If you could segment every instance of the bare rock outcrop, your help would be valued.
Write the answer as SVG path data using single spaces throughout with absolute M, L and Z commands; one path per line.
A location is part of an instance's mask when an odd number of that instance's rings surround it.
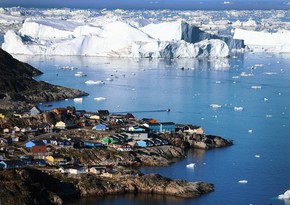
M 42 102 L 51 101 L 63 100 L 69 98 L 74 98 L 89 95 L 82 91 L 74 89 L 66 88 L 61 86 L 53 85 L 42 81 L 38 82 L 32 78 L 42 74 L 42 72 L 28 64 L 21 62 L 14 58 L 9 54 L 5 51 L 0 48 L 0 104 L 2 109 L 12 110 L 18 107 L 24 107 L 28 103 Z

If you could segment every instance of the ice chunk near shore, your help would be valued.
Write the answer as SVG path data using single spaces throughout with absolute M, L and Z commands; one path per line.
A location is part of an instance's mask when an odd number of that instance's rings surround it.
M 285 193 L 280 195 L 279 194 L 278 199 L 290 199 L 290 190 L 286 190 L 288 191 L 284 192 Z
M 74 98 L 73 101 L 75 102 L 79 102 L 80 104 L 83 100 L 83 98 Z
M 195 166 L 195 163 L 191 163 L 185 166 L 188 168 L 195 168 L 196 164 Z

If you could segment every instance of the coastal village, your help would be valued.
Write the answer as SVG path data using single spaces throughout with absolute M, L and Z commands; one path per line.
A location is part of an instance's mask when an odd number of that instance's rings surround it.
M 114 172 L 113 165 L 118 165 L 110 160 L 102 160 L 102 164 L 93 164 L 89 160 L 85 163 L 81 163 L 77 156 L 74 156 L 73 152 L 89 149 L 102 150 L 106 149 L 117 153 L 123 152 L 133 156 L 137 152 L 145 148 L 156 147 L 169 147 L 176 146 L 180 147 L 191 146 L 199 148 L 208 149 L 208 145 L 223 146 L 221 145 L 215 145 L 215 141 L 210 142 L 209 138 L 206 138 L 202 127 L 188 124 L 177 124 L 173 122 L 158 122 L 152 118 L 136 119 L 133 114 L 129 113 L 124 115 L 118 114 L 110 114 L 108 110 L 99 110 L 95 112 L 87 112 L 84 110 L 77 110 L 72 106 L 64 108 L 56 108 L 46 111 L 42 111 L 36 105 L 29 110 L 19 113 L 0 113 L 1 136 L 0 139 L 0 169 L 22 168 L 23 167 L 31 166 L 50 171 L 73 174 L 92 173 L 112 177 Z M 126 164 L 132 166 L 139 166 L 146 163 L 132 157 L 128 161 L 118 162 L 120 164 Z M 187 138 L 192 140 L 186 142 Z
M 157 174 L 144 174 L 140 172 L 140 166 L 167 166 L 186 157 L 186 149 L 191 148 L 204 150 L 229 146 L 233 144 L 232 140 L 228 140 L 218 136 L 205 134 L 202 127 L 189 124 L 178 124 L 174 122 L 159 122 L 153 118 L 138 119 L 131 113 L 122 114 L 118 113 L 111 113 L 107 110 L 97 110 L 93 111 L 79 110 L 72 106 L 51 109 L 47 102 L 68 99 L 74 99 L 89 95 L 83 91 L 50 84 L 46 82 L 34 80 L 32 77 L 43 74 L 38 70 L 14 58 L 0 48 L 0 180 L 0 204 L 62 204 L 68 200 L 89 196 L 101 196 L 125 193 L 145 193 L 169 195 L 187 198 L 200 196 L 214 191 L 214 185 L 206 182 L 188 182 L 184 180 L 170 179 Z

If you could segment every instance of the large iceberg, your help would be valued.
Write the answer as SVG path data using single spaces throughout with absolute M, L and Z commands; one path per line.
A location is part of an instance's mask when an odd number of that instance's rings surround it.
M 245 44 L 249 49 L 253 51 L 257 51 L 280 52 L 290 52 L 290 41 L 289 43 L 290 35 L 290 31 L 267 32 L 263 31 L 255 31 L 236 28 L 234 32 L 234 34 L 233 38 L 236 39 L 243 40 Z
M 44 55 L 71 55 L 94 56 L 108 56 L 146 58 L 181 58 L 204 57 L 225 57 L 229 56 L 229 50 L 228 46 L 224 41 L 209 35 L 195 27 L 190 26 L 189 24 L 178 21 L 167 23 L 161 23 L 157 25 L 150 24 L 144 27 L 138 28 L 121 21 L 108 22 L 101 25 L 86 24 L 62 20 L 26 19 L 19 32 L 9 31 L 5 33 L 2 48 L 8 52 L 15 54 Z
M 290 199 L 290 190 L 287 190 L 284 194 L 280 194 L 278 197 L 278 199 Z

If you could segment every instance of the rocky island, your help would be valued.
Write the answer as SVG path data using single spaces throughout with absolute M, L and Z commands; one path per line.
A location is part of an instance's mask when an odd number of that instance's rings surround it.
M 54 85 L 41 81 L 37 81 L 32 78 L 42 74 L 42 72 L 36 69 L 28 64 L 21 62 L 14 58 L 9 54 L 5 51 L 0 48 L 0 105 L 2 109 L 9 110 L 14 110 L 19 108 L 17 107 L 26 107 L 28 103 L 44 102 L 51 101 L 63 100 L 69 98 L 74 98 L 88 95 L 88 93 L 78 90 L 67 88 L 60 86 Z
M 139 166 L 167 166 L 185 157 L 186 149 L 210 149 L 231 146 L 233 142 L 218 136 L 206 135 L 201 127 L 188 124 L 177 124 L 173 122 L 158 122 L 152 118 L 136 119 L 130 112 L 125 115 L 111 113 L 107 110 L 90 111 L 78 110 L 71 106 L 43 111 L 37 107 L 35 103 L 83 96 L 88 94 L 81 91 L 36 81 L 33 77 L 42 73 L 41 72 L 27 64 L 18 61 L 4 51 L 0 49 L 0 91 L 1 95 L 0 104 L 2 109 L 0 113 L 0 180 L 0 204 L 62 204 L 68 199 L 90 196 L 102 196 L 111 194 L 140 193 L 162 194 L 181 197 L 196 197 L 214 191 L 214 185 L 206 182 L 191 182 L 175 179 L 171 179 L 155 174 L 142 174 L 139 170 Z

